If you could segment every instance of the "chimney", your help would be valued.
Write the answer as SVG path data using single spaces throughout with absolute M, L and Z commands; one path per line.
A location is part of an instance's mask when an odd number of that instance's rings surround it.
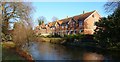
M 83 15 L 85 12 L 86 11 L 83 11 Z
M 68 19 L 68 16 L 67 17 Z

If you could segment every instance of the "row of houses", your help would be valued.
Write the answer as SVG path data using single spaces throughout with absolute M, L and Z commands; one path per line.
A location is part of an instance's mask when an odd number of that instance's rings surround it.
M 35 28 L 35 31 L 37 35 L 40 34 L 47 35 L 52 34 L 56 34 L 54 33 L 62 35 L 63 33 L 63 35 L 66 34 L 66 35 L 73 34 L 80 34 L 78 33 L 83 34 L 93 34 L 94 32 L 95 27 L 96 29 L 95 22 L 98 22 L 101 17 L 97 11 L 95 10 L 93 11 L 84 13 L 83 11 L 83 14 L 78 15 L 71 17 L 67 17 L 63 19 L 54 21 L 55 22 L 49 22 L 48 24 L 44 24 L 44 23 L 40 25 Z

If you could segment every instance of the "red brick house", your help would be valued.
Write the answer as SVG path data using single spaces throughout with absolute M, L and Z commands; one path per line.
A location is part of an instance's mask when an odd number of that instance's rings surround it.
M 76 34 L 80 33 L 85 34 L 93 34 L 94 33 L 94 29 L 97 27 L 93 24 L 95 24 L 95 22 L 99 21 L 100 17 L 101 17 L 96 10 L 95 11 L 89 12 L 75 16 L 63 19 L 56 22 L 56 27 L 59 27 L 57 28 L 56 29 L 56 33 L 65 34 Z
M 46 32 L 48 32 L 52 31 L 52 33 L 63 34 L 69 34 L 67 35 L 72 34 L 79 34 L 77 33 L 86 34 L 93 34 L 94 32 L 95 27 L 96 29 L 95 22 L 99 21 L 99 20 L 101 17 L 96 10 L 89 12 L 78 15 L 72 17 L 68 17 L 64 19 L 58 20 L 57 21 L 48 23 L 48 28 L 47 26 L 46 30 L 51 30 Z

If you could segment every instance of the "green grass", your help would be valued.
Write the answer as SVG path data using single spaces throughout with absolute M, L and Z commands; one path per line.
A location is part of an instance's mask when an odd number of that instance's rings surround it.
M 26 60 L 18 54 L 14 49 L 10 49 L 2 48 L 2 60 Z
M 0 49 L 1 47 L 0 52 L 1 54 L 2 52 L 1 57 L 2 55 L 2 60 L 24 60 L 26 59 L 22 57 L 14 50 L 16 49 L 12 48 L 12 47 L 16 46 L 12 43 L 6 42 L 2 42 L 4 43 L 0 43 Z M 9 46 L 10 48 L 8 48 Z

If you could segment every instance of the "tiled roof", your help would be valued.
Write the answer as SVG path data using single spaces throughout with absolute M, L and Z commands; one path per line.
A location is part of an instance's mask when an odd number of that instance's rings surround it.
M 56 22 L 60 24 L 60 25 L 68 23 L 70 20 L 74 19 L 76 21 L 80 20 L 83 21 L 88 17 L 94 12 L 95 12 L 95 10 L 93 11 L 82 14 L 71 17 L 63 19 L 57 21 L 51 22 L 48 23 L 48 26 L 51 27 L 55 26 L 55 24 Z M 43 26 L 44 28 L 44 25 Z
M 50 28 L 52 26 L 52 22 L 49 22 L 48 25 Z
M 55 26 L 56 21 L 48 23 L 48 26 L 51 27 Z
M 78 19 L 83 21 L 84 20 L 88 17 L 94 12 L 96 11 L 91 11 L 93 12 L 89 12 L 79 15 L 72 17 L 75 19 L 73 20 L 78 20 Z
M 56 22 L 59 22 L 59 24 L 67 23 L 69 21 L 73 18 L 75 21 L 82 20 L 83 21 L 93 13 L 94 11 L 90 12 L 89 12 L 75 16 L 63 19 L 62 19 Z
M 44 28 L 45 30 L 46 27 L 44 23 L 42 25 L 41 23 L 41 28 Z
M 72 17 L 64 19 L 58 21 L 61 25 L 62 23 L 66 23 L 72 19 Z M 59 21 L 61 21 L 59 22 Z M 61 22 L 61 23 L 60 22 Z

